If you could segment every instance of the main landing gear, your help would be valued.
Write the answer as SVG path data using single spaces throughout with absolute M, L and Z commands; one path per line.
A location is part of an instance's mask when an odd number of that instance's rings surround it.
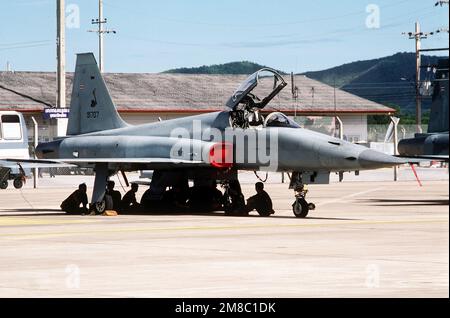
M 114 174 L 114 171 L 108 170 L 108 163 L 98 163 L 95 167 L 95 173 L 96 173 L 95 177 L 93 193 L 91 202 L 90 207 L 90 211 L 96 214 L 102 214 L 106 211 L 107 205 L 105 195 L 105 193 L 107 182 L 110 176 Z
M 295 193 L 295 201 L 292 205 L 294 215 L 299 218 L 306 218 L 311 210 L 315 210 L 316 206 L 312 203 L 308 203 L 306 200 L 306 196 L 308 192 L 308 190 L 304 184 L 303 185 L 302 176 L 300 172 L 294 172 L 291 178 L 290 189 L 294 189 Z
M 91 209 L 95 214 L 103 214 L 106 210 L 106 203 L 104 199 L 102 201 L 92 204 Z

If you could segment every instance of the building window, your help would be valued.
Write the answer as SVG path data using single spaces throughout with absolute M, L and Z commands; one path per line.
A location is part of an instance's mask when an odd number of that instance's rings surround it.
M 1 134 L 5 140 L 20 140 L 22 139 L 22 135 L 20 119 L 18 115 L 2 115 L 1 118 L 2 133 Z

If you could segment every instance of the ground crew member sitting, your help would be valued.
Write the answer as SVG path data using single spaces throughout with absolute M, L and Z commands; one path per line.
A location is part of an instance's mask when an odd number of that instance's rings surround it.
M 87 188 L 86 184 L 82 183 L 84 184 L 80 184 L 78 190 L 74 191 L 68 198 L 64 200 L 60 206 L 62 210 L 69 214 L 82 214 L 88 212 L 87 204 L 88 206 Z M 79 207 L 81 203 L 84 207 Z
M 217 189 L 217 184 L 215 180 L 208 184 L 198 186 L 194 186 L 191 190 L 189 201 L 189 206 L 192 212 L 209 212 L 218 211 L 223 209 L 222 202 L 223 204 L 223 195 L 221 191 Z
M 140 208 L 140 204 L 138 203 L 136 198 L 136 194 L 139 188 L 139 184 L 133 183 L 131 185 L 131 190 L 126 193 L 123 198 L 121 202 L 121 206 L 120 207 L 122 212 L 128 212 L 139 209 Z
M 105 196 L 109 196 L 110 200 L 106 199 L 107 205 L 107 209 L 109 210 L 120 211 L 121 199 L 121 193 L 118 191 L 114 190 L 115 185 L 115 181 L 108 181 Z M 110 202 L 112 202 L 112 204 L 108 204 Z
M 160 209 L 164 211 L 182 212 L 188 209 L 187 203 L 188 199 L 189 188 L 188 184 L 179 183 L 172 186 L 172 188 L 165 192 L 163 195 Z
M 272 205 L 272 201 L 270 197 L 266 191 L 264 191 L 264 185 L 261 181 L 255 184 L 255 189 L 258 193 L 256 195 L 251 197 L 247 200 L 246 211 L 249 212 L 256 210 L 261 216 L 266 217 L 271 215 L 275 213 Z

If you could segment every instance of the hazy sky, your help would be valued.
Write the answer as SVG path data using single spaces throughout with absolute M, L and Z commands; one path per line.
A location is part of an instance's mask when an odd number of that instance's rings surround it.
M 107 28 L 115 29 L 119 33 L 105 36 L 105 72 L 157 72 L 178 67 L 189 67 L 245 60 L 252 61 L 286 71 L 301 72 L 311 70 L 319 70 L 349 62 L 386 56 L 401 51 L 414 51 L 414 42 L 400 33 L 413 30 L 415 20 L 420 20 L 424 31 L 432 31 L 448 26 L 448 7 L 434 7 L 436 0 L 339 0 L 316 0 L 312 1 L 296 0 L 167 0 L 163 1 L 143 0 L 104 0 L 104 9 L 108 22 Z M 0 0 L 0 69 L 4 70 L 9 60 L 14 70 L 53 71 L 56 67 L 56 0 Z M 97 35 L 86 31 L 93 28 L 90 20 L 98 15 L 98 0 L 66 0 L 67 14 L 67 71 L 73 71 L 76 53 L 92 51 L 97 55 Z M 448 33 L 432 36 L 423 42 L 423 47 L 439 47 L 448 46 Z

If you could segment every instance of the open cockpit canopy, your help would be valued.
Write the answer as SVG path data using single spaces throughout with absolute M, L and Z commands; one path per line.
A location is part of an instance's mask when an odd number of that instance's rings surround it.
M 241 103 L 245 109 L 250 109 L 255 108 L 262 109 L 277 95 L 287 86 L 287 84 L 279 73 L 273 69 L 265 68 L 256 72 L 250 76 L 243 82 L 226 103 L 226 106 L 234 110 L 238 109 Z

